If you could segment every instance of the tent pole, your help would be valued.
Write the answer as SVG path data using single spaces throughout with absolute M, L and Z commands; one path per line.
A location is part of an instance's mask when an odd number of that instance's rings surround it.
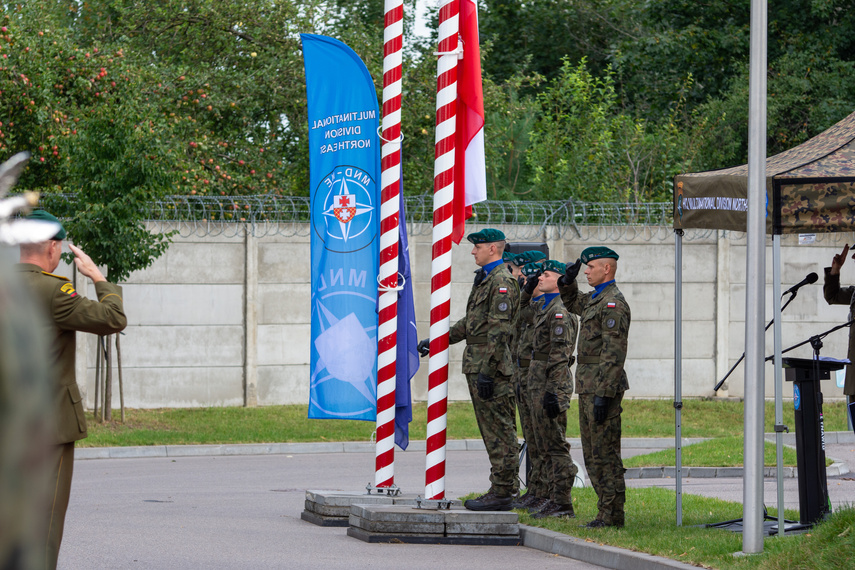
M 682 242 L 683 230 L 678 228 L 675 232 L 675 337 L 674 341 L 675 353 L 675 385 L 674 389 L 675 425 L 675 471 L 676 493 L 676 526 L 682 526 L 682 474 L 681 421 L 682 399 Z
M 778 537 L 783 536 L 785 532 L 783 475 L 783 434 L 781 430 L 783 422 L 782 386 L 782 328 L 781 285 L 781 235 L 773 234 L 773 294 L 774 326 L 773 330 L 774 342 L 774 379 L 776 458 L 778 526 Z
M 743 495 L 743 552 L 748 554 L 763 552 L 763 447 L 765 367 L 764 356 L 766 262 L 765 257 L 766 227 L 766 130 L 767 18 L 767 0 L 751 0 L 750 33 L 748 192 L 746 276 L 745 335 L 744 465 L 745 473 Z

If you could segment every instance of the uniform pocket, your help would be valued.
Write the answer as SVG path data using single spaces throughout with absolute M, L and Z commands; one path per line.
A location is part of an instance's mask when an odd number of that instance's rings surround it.
M 85 433 L 87 428 L 81 394 L 77 385 L 73 383 L 73 385 L 68 386 L 68 394 L 74 410 L 77 421 L 79 431 Z

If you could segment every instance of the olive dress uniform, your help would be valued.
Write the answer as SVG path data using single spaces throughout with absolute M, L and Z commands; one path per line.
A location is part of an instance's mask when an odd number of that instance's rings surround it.
M 578 470 L 571 459 L 570 446 L 566 439 L 567 413 L 573 391 L 573 380 L 570 368 L 573 362 L 572 355 L 577 335 L 576 317 L 568 312 L 558 294 L 551 295 L 547 294 L 531 300 L 535 313 L 533 322 L 534 334 L 528 378 L 528 398 L 531 403 L 531 422 L 538 454 L 543 458 L 543 472 L 548 484 L 548 492 L 543 496 L 549 499 L 555 509 L 572 516 L 571 490 Z M 556 395 L 560 412 L 554 417 L 549 417 L 544 408 L 543 402 L 547 393 Z
M 56 431 L 54 435 L 54 465 L 55 495 L 53 499 L 47 549 L 49 567 L 55 567 L 63 531 L 65 514 L 69 499 L 73 469 L 74 442 L 88 436 L 82 399 L 75 377 L 76 331 L 103 335 L 113 334 L 123 330 L 127 323 L 121 295 L 121 287 L 107 282 L 94 283 L 98 301 L 90 300 L 78 294 L 67 278 L 49 273 L 32 264 L 17 264 L 19 274 L 36 301 L 45 311 L 47 336 L 50 349 L 49 361 L 53 365 L 56 380 L 53 397 Z
M 597 520 L 608 526 L 623 526 L 625 521 L 625 471 L 621 458 L 621 401 L 629 385 L 624 367 L 631 316 L 630 308 L 614 281 L 606 285 L 598 295 L 593 292 L 582 295 L 578 294 L 578 285 L 574 282 L 560 287 L 562 300 L 570 311 L 580 316 L 576 377 L 576 389 L 579 399 L 579 418 L 583 455 L 589 477 L 598 497 L 598 511 Z M 609 399 L 605 422 L 597 423 L 594 419 L 594 396 Z M 587 262 L 583 253 L 583 261 Z
M 831 268 L 826 266 L 825 271 L 823 290 L 824 298 L 829 305 L 837 304 L 842 305 L 848 305 L 850 308 L 849 319 L 855 319 L 855 287 L 851 286 L 843 287 L 840 286 L 840 275 L 832 275 L 830 272 Z M 845 395 L 850 396 L 850 402 L 855 394 L 855 364 L 848 364 L 846 368 L 845 382 L 843 392 Z M 850 328 L 848 354 L 848 358 L 851 362 L 855 363 L 855 328 Z
M 466 340 L 462 363 L 463 372 L 466 376 L 478 426 L 487 450 L 491 465 L 491 497 L 511 497 L 517 490 L 518 457 L 519 447 L 516 432 L 513 378 L 514 370 L 512 346 L 517 326 L 520 287 L 505 265 L 500 263 L 488 273 L 479 270 L 467 302 L 466 314 L 450 328 L 449 337 L 450 345 Z M 479 396 L 477 387 L 479 374 L 492 378 L 494 385 L 492 397 L 485 400 Z

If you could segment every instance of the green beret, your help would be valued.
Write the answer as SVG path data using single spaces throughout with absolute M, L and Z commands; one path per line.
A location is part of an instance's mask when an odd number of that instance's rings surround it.
M 543 267 L 541 263 L 537 262 L 532 262 L 525 265 L 521 268 L 521 272 L 524 276 L 528 277 L 536 274 L 543 271 Z
M 582 251 L 580 258 L 583 263 L 587 264 L 592 260 L 602 258 L 612 258 L 616 260 L 619 258 L 618 254 L 609 248 L 601 246 L 594 247 L 589 247 Z
M 26 218 L 32 220 L 43 221 L 55 223 L 59 226 L 59 231 L 50 239 L 57 240 L 65 240 L 67 233 L 61 223 L 56 217 L 44 210 L 40 209 L 39 210 L 35 210 Z
M 498 230 L 490 228 L 486 228 L 478 232 L 471 233 L 466 237 L 471 243 L 475 244 L 490 243 L 502 241 L 506 239 L 504 233 Z
M 546 255 L 540 251 L 536 250 L 530 250 L 517 254 L 512 254 L 511 257 L 510 262 L 520 267 L 524 266 L 529 263 L 542 260 L 546 258 Z
M 564 263 L 554 260 L 547 260 L 542 263 L 543 271 L 550 271 L 561 274 L 564 274 L 566 270 L 566 266 Z
M 512 263 L 515 256 L 511 253 L 507 251 L 504 251 L 502 257 L 503 262 Z

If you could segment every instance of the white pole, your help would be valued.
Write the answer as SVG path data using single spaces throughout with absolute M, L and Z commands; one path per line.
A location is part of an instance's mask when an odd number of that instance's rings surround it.
M 744 428 L 744 462 L 745 472 L 743 494 L 743 553 L 758 553 L 763 551 L 763 437 L 764 415 L 765 281 L 766 174 L 765 170 L 766 142 L 767 0 L 751 0 L 750 38 L 748 199 L 746 281 L 745 375 Z

